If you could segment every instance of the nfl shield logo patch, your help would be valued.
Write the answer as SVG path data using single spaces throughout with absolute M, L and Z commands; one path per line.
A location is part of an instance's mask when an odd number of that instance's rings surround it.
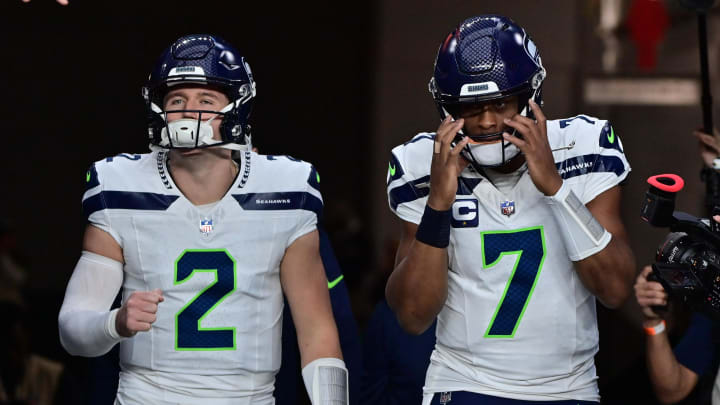
M 200 231 L 205 235 L 207 235 L 211 233 L 213 229 L 213 223 L 212 219 L 205 218 L 200 221 Z
M 511 215 L 515 213 L 515 205 L 514 201 L 506 201 L 502 203 L 501 204 L 501 213 L 509 217 Z

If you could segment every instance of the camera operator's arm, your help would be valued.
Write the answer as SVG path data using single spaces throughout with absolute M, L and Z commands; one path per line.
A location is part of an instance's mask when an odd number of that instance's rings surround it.
M 657 398 L 664 404 L 674 403 L 683 399 L 690 393 L 697 383 L 699 377 L 696 373 L 679 363 L 673 351 L 664 328 L 664 322 L 657 313 L 652 310 L 652 306 L 662 306 L 667 305 L 667 294 L 660 283 L 646 280 L 652 270 L 651 266 L 646 266 L 637 278 L 634 286 L 636 298 L 641 307 L 644 317 L 643 327 L 646 331 L 646 355 L 649 374 Z
M 591 292 L 608 308 L 617 308 L 629 297 L 635 270 L 635 259 L 628 243 L 626 231 L 620 215 L 621 190 L 619 186 L 615 186 L 600 194 L 587 204 L 588 209 L 596 220 L 613 236 L 605 248 L 591 256 L 579 261 L 575 262 L 575 268 L 586 288 Z

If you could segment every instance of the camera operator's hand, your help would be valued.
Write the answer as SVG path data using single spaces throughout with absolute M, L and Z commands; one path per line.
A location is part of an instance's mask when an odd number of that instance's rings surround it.
M 652 272 L 652 266 L 645 266 L 636 279 L 634 287 L 636 298 L 641 307 L 643 314 L 647 320 L 658 320 L 662 317 L 652 310 L 652 306 L 663 306 L 667 305 L 667 300 L 668 296 L 661 284 L 657 282 L 647 280 L 648 275 Z
M 714 129 L 714 136 L 706 133 L 700 129 L 694 131 L 693 134 L 698 140 L 698 144 L 701 157 L 706 167 L 713 167 L 713 159 L 720 157 L 720 141 L 718 141 L 720 134 L 717 129 Z

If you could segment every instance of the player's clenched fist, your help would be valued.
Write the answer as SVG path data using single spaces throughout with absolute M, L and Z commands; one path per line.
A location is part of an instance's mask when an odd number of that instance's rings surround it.
M 457 189 L 457 179 L 461 172 L 469 163 L 459 155 L 461 151 L 470 140 L 466 137 L 464 138 L 454 146 L 452 143 L 459 130 L 463 128 L 464 120 L 460 119 L 456 121 L 452 120 L 450 115 L 443 120 L 436 133 L 431 168 L 430 192 L 428 202 L 431 208 L 442 211 L 449 209 L 454 202 Z
M 119 335 L 126 337 L 134 336 L 137 332 L 150 330 L 151 326 L 156 320 L 156 315 L 158 308 L 158 304 L 164 300 L 161 289 L 157 289 L 150 291 L 137 291 L 132 293 L 128 299 L 122 306 L 118 312 L 116 319 L 116 329 Z

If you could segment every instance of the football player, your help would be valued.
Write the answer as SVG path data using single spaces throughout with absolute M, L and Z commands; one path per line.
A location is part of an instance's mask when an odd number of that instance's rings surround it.
M 392 150 L 387 185 L 390 208 L 402 221 L 402 233 L 394 268 L 386 287 L 386 296 L 401 325 L 409 332 L 419 334 L 437 318 L 437 341 L 426 376 L 423 404 L 552 403 L 598 403 L 599 397 L 593 358 L 598 349 L 596 298 L 609 308 L 617 308 L 629 295 L 634 273 L 634 259 L 619 212 L 621 194 L 619 185 L 631 171 L 618 136 L 607 121 L 584 115 L 558 120 L 547 120 L 541 110 L 541 86 L 546 74 L 537 48 L 525 30 L 507 17 L 484 14 L 464 21 L 441 43 L 429 88 L 443 120 L 435 133 L 421 133 Z
M 322 208 L 318 174 L 310 164 L 290 157 L 260 155 L 253 152 L 248 119 L 257 88 L 247 61 L 229 43 L 210 35 L 191 35 L 180 38 L 165 51 L 157 63 L 144 90 L 149 120 L 148 133 L 153 153 L 137 155 L 124 154 L 95 162 L 87 173 L 83 209 L 89 223 L 84 234 L 83 251 L 67 287 L 59 318 L 61 343 L 73 355 L 96 356 L 104 354 L 119 342 L 121 371 L 116 403 L 174 404 L 181 403 L 224 404 L 272 404 L 274 377 L 279 367 L 283 298 L 286 294 L 297 331 L 303 377 L 312 403 L 347 403 L 347 372 L 342 357 L 318 246 L 317 218 Z M 122 285 L 122 306 L 117 310 L 108 310 Z

